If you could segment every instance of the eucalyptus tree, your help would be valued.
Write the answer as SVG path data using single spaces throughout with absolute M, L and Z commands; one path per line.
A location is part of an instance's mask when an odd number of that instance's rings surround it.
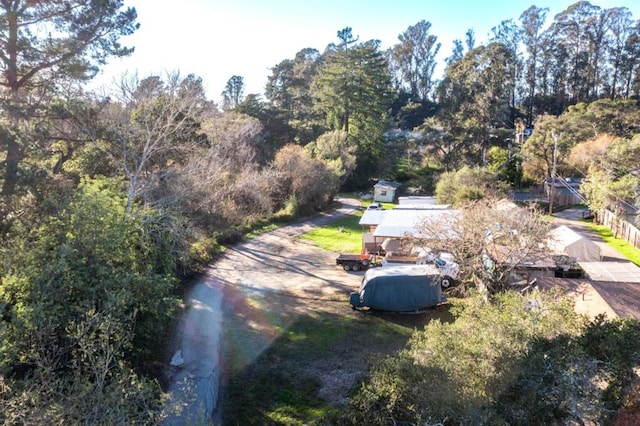
M 472 51 L 476 46 L 475 47 L 476 42 L 475 35 L 475 31 L 471 28 L 470 28 L 466 31 L 465 36 L 465 44 L 467 48 L 467 51 Z
M 548 10 L 548 8 L 540 8 L 532 6 L 520 15 L 520 19 L 522 26 L 522 35 L 525 48 L 528 54 L 525 63 L 525 81 L 527 88 L 527 96 L 525 101 L 526 109 L 526 122 L 529 126 L 533 124 L 534 104 L 534 100 L 536 96 L 537 67 L 540 60 L 540 54 L 543 28 Z
M 13 195 L 19 182 L 20 167 L 32 148 L 32 142 L 38 139 L 28 134 L 27 120 L 40 112 L 43 100 L 49 99 L 55 92 L 60 83 L 70 80 L 81 81 L 89 79 L 95 75 L 99 65 L 103 65 L 109 56 L 127 56 L 134 50 L 120 45 L 119 37 L 131 34 L 138 28 L 136 11 L 132 8 L 123 8 L 123 0 L 88 1 L 84 0 L 53 0 L 49 1 L 1 0 L 0 5 L 0 77 L 2 113 L 0 128 L 0 146 L 4 153 L 2 177 L 2 195 Z
M 452 132 L 453 137 L 466 142 L 469 154 L 468 162 L 482 165 L 485 161 L 487 149 L 492 145 L 503 142 L 499 140 L 497 130 L 513 126 L 510 111 L 510 86 L 513 70 L 509 65 L 512 60 L 512 52 L 501 43 L 492 43 L 486 46 L 480 46 L 467 53 L 462 59 L 450 65 L 447 69 L 445 77 L 438 88 L 439 100 L 442 106 L 436 119 Z
M 461 40 L 455 39 L 453 42 L 453 46 L 452 51 L 450 56 L 445 59 L 447 66 L 448 67 L 459 60 L 463 59 L 464 53 L 464 47 Z
M 536 91 L 533 102 L 533 115 L 532 115 L 534 122 L 536 116 L 547 113 L 557 115 L 561 114 L 564 110 L 571 102 L 567 88 L 569 84 L 570 65 L 567 59 L 569 54 L 565 45 L 560 42 L 557 32 L 553 31 L 549 28 L 541 35 L 539 58 L 539 63 L 536 69 L 537 76 Z
M 624 96 L 623 86 L 621 85 L 624 66 L 625 59 L 629 59 L 633 55 L 628 55 L 627 43 L 634 31 L 634 27 L 631 12 L 626 8 L 612 8 L 607 11 L 611 20 L 610 31 L 611 35 L 608 53 L 609 60 L 612 70 L 609 95 L 613 100 L 618 96 Z
M 564 48 L 559 52 L 563 54 L 568 66 L 568 96 L 571 103 L 593 100 L 597 97 L 598 91 L 602 86 L 600 79 L 600 70 L 605 44 L 605 36 L 608 25 L 608 20 L 599 6 L 592 5 L 587 1 L 578 1 L 556 16 L 550 30 L 554 32 L 557 42 Z
M 640 20 L 636 20 L 632 26 L 625 42 L 621 59 L 621 78 L 622 82 L 621 93 L 623 97 L 628 98 L 640 96 Z
M 222 98 L 222 109 L 226 111 L 233 109 L 239 106 L 244 99 L 244 79 L 242 76 L 234 75 L 226 82 L 225 88 L 221 94 Z
M 403 88 L 408 91 L 413 98 L 420 100 L 428 100 L 433 88 L 433 77 L 436 64 L 436 57 L 442 44 L 437 41 L 437 36 L 429 33 L 432 23 L 422 20 L 416 24 L 408 27 L 406 31 L 398 36 L 400 42 L 391 48 L 391 58 L 396 65 Z
M 338 31 L 339 45 L 330 44 L 323 55 L 322 62 L 312 82 L 312 93 L 316 99 L 315 108 L 325 114 L 326 122 L 330 130 L 336 130 L 346 132 L 349 138 L 353 138 L 358 148 L 358 165 L 356 170 L 357 178 L 364 180 L 377 170 L 382 154 L 383 133 L 386 126 L 387 112 L 391 104 L 393 95 L 387 61 L 384 54 L 380 50 L 380 42 L 376 40 L 358 43 L 358 39 L 353 37 L 351 27 Z
M 490 40 L 492 42 L 498 42 L 503 44 L 510 54 L 508 60 L 507 66 L 509 69 L 508 74 L 512 80 L 509 81 L 511 116 L 510 117 L 511 122 L 515 122 L 516 99 L 518 87 L 522 72 L 523 64 L 520 51 L 520 45 L 523 37 L 521 28 L 516 25 L 512 20 L 501 21 L 499 26 L 492 28 L 493 35 Z

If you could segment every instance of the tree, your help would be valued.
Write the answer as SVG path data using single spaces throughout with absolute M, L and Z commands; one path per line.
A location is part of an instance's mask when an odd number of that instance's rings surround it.
M 321 160 L 313 158 L 304 148 L 291 144 L 279 150 L 273 162 L 274 169 L 279 172 L 286 183 L 287 192 L 292 199 L 288 200 L 298 206 L 299 211 L 295 212 L 304 214 L 314 212 L 326 206 L 337 192 L 337 178 L 327 166 Z
M 29 153 L 32 137 L 26 133 L 25 122 L 36 113 L 38 106 L 33 99 L 47 99 L 53 94 L 60 83 L 66 80 L 87 80 L 97 73 L 97 66 L 104 64 L 108 56 L 126 56 L 134 50 L 121 46 L 119 37 L 131 34 L 138 28 L 136 12 L 133 8 L 122 9 L 124 3 L 120 0 L 106 0 L 89 2 L 84 0 L 53 0 L 49 1 L 5 0 L 0 3 L 0 43 L 3 47 L 0 56 L 0 66 L 2 73 L 0 84 L 4 89 L 0 95 L 4 118 L 0 130 L 0 145 L 4 153 L 2 196 L 13 194 L 18 183 L 21 163 Z
M 290 127 L 294 133 L 290 137 L 288 132 L 284 131 L 273 133 L 270 137 L 280 139 L 283 145 L 294 140 L 301 145 L 305 145 L 316 139 L 326 128 L 321 114 L 313 108 L 314 100 L 311 93 L 311 85 L 320 61 L 320 54 L 316 49 L 306 48 L 297 53 L 293 60 L 289 59 L 283 61 L 272 68 L 272 73 L 268 78 L 265 94 L 276 117 Z M 264 122 L 265 127 L 270 127 Z
M 308 144 L 305 148 L 310 151 L 313 156 L 325 162 L 330 169 L 333 170 L 335 176 L 339 181 L 340 185 L 344 184 L 354 170 L 356 162 L 356 153 L 357 147 L 351 142 L 346 133 L 335 131 L 320 136 L 315 142 Z
M 633 96 L 638 97 L 640 94 L 640 20 L 638 20 L 632 28 L 632 30 L 626 40 L 622 60 L 621 69 L 623 84 L 622 92 L 625 98 L 629 98 Z
M 345 131 L 355 141 L 358 147 L 356 171 L 351 179 L 361 185 L 379 169 L 379 162 L 383 154 L 382 148 L 383 134 L 386 124 L 386 116 L 392 100 L 391 81 L 385 56 L 379 51 L 380 41 L 374 40 L 358 44 L 349 27 L 337 32 L 342 44 L 329 46 L 323 56 L 323 61 L 316 74 L 312 83 L 312 92 L 317 99 L 315 106 L 318 111 L 324 112 L 327 124 L 331 130 Z
M 446 59 L 447 68 L 453 64 L 454 63 L 463 58 L 464 54 L 464 48 L 461 40 L 457 39 L 453 40 L 454 47 L 453 47 L 451 55 Z
M 271 69 L 272 73 L 268 78 L 267 84 L 265 90 L 265 95 L 274 107 L 284 112 L 289 116 L 291 120 L 303 120 L 310 114 L 312 105 L 312 100 L 309 93 L 312 79 L 316 71 L 320 57 L 319 53 L 316 49 L 306 48 L 297 53 L 293 60 L 289 59 L 284 60 Z
M 423 20 L 416 24 L 408 27 L 406 31 L 398 36 L 400 43 L 391 48 L 391 57 L 395 63 L 405 88 L 413 99 L 427 101 L 433 89 L 433 76 L 436 64 L 435 58 L 439 51 L 441 44 L 437 42 L 437 37 L 429 33 L 431 27 L 431 23 Z
M 467 202 L 483 199 L 498 199 L 507 195 L 508 184 L 499 181 L 495 173 L 489 169 L 485 168 L 470 168 L 466 166 L 454 172 L 447 172 L 441 175 L 436 186 L 435 193 L 436 198 L 439 204 L 450 204 L 457 207 Z
M 632 61 L 638 60 L 637 56 L 627 50 L 627 42 L 634 32 L 633 22 L 631 18 L 632 14 L 627 8 L 613 8 L 606 11 L 610 18 L 610 25 L 611 39 L 609 47 L 609 61 L 613 69 L 610 87 L 610 97 L 612 100 L 619 96 L 628 97 L 628 91 L 625 96 L 624 86 L 621 83 L 625 82 L 622 77 L 624 73 L 624 69 L 630 59 Z
M 634 207 L 640 198 L 638 188 L 640 188 L 640 179 L 637 175 L 638 166 L 640 159 L 640 136 L 636 135 L 631 139 L 618 138 L 604 146 L 605 151 L 600 160 L 591 164 L 588 173 L 588 180 L 581 185 L 581 189 L 585 194 L 590 207 L 597 217 L 603 209 L 608 209 L 613 212 L 616 220 L 614 231 L 616 235 L 619 230 L 618 224 L 622 220 L 624 213 Z M 581 145 L 574 148 L 575 152 Z
M 591 375 L 599 357 L 584 356 L 588 338 L 582 345 L 582 319 L 574 312 L 572 299 L 554 292 L 537 292 L 526 295 L 509 292 L 497 295 L 488 302 L 477 294 L 460 304 L 454 303 L 448 312 L 454 319 L 450 321 L 430 321 L 428 325 L 413 334 L 406 347 L 396 355 L 377 358 L 350 399 L 343 424 L 387 425 L 392 424 L 530 424 L 533 418 L 536 424 L 555 424 L 579 411 L 567 404 L 574 395 L 577 407 L 597 405 L 602 409 L 596 413 L 584 413 L 583 420 L 597 422 L 600 414 L 606 413 L 604 405 L 598 398 L 602 393 L 582 393 L 583 389 L 593 390 L 596 385 Z M 589 333 L 602 337 L 590 341 L 596 347 L 595 342 L 622 344 L 636 335 L 638 328 L 637 322 L 609 340 L 604 332 L 610 327 L 595 326 Z M 596 371 L 600 378 L 607 376 L 604 370 Z M 508 404 L 518 400 L 517 410 Z M 632 342 L 633 352 L 639 348 Z
M 522 148 L 524 174 L 529 177 L 539 181 L 554 176 L 554 169 L 558 169 L 562 170 L 564 159 L 573 145 L 568 142 L 567 132 L 563 132 L 564 129 L 562 121 L 557 117 L 549 115 L 542 115 L 537 118 L 535 125 L 535 130 L 532 135 L 528 138 Z M 555 172 L 556 177 L 559 174 Z
M 472 51 L 475 47 L 475 33 L 473 29 L 469 28 L 465 34 L 465 42 L 467 49 L 467 51 Z
M 511 119 L 510 100 L 513 68 L 509 65 L 512 61 L 511 52 L 501 43 L 492 43 L 486 46 L 479 46 L 468 53 L 460 60 L 447 67 L 445 77 L 438 88 L 439 100 L 442 106 L 435 118 L 449 130 L 454 138 L 463 140 L 468 145 L 467 150 L 470 155 L 466 160 L 471 164 L 485 165 L 487 149 L 492 145 L 507 142 L 499 139 L 497 129 L 510 128 L 514 125 Z
M 536 89 L 537 69 L 541 44 L 542 28 L 545 22 L 546 16 L 549 8 L 540 8 L 532 6 L 520 15 L 520 20 L 523 26 L 523 37 L 528 56 L 526 60 L 525 70 L 525 79 L 528 91 L 526 102 L 527 109 L 526 118 L 526 122 L 529 127 L 533 124 L 533 113 L 534 101 L 536 94 Z
M 579 174 L 585 175 L 587 171 L 584 167 L 579 170 L 571 169 L 565 160 L 571 149 L 578 144 L 587 141 L 597 139 L 601 136 L 608 135 L 624 138 L 630 138 L 640 131 L 638 124 L 640 117 L 640 109 L 633 100 L 619 100 L 601 99 L 590 103 L 580 103 L 570 106 L 561 116 L 542 115 L 538 117 L 534 131 L 524 144 L 522 148 L 525 172 L 530 176 L 539 179 L 551 176 L 554 152 L 556 156 L 556 165 L 561 174 L 566 171 L 566 176 Z M 558 136 L 558 144 L 556 147 L 553 135 Z
M 178 301 L 171 295 L 175 281 L 171 253 L 152 241 L 153 224 L 143 221 L 143 217 L 125 214 L 126 198 L 123 194 L 120 182 L 106 179 L 90 180 L 86 179 L 65 205 L 29 228 L 16 227 L 1 251 L 6 261 L 0 267 L 0 372 L 9 382 L 2 383 L 0 418 L 2 422 L 113 423 L 115 414 L 124 421 L 137 423 L 144 417 L 151 419 L 158 416 L 158 387 L 141 378 L 140 372 L 146 371 L 164 339 Z M 153 406 L 156 411 L 144 411 Z
M 459 123 L 453 120 L 440 120 L 434 116 L 424 121 L 422 125 L 416 128 L 420 135 L 420 141 L 424 149 L 422 150 L 427 160 L 434 161 L 447 172 L 452 172 L 456 170 L 464 163 L 466 159 L 471 157 L 471 148 L 465 139 L 458 137 L 461 131 Z
M 227 82 L 225 88 L 222 93 L 222 109 L 225 111 L 233 109 L 240 105 L 244 98 L 244 80 L 242 76 L 233 75 Z
M 520 183 L 522 179 L 522 169 L 521 165 L 522 161 L 520 155 L 513 153 L 509 150 L 495 146 L 489 149 L 487 157 L 488 163 L 488 169 L 495 173 L 498 179 L 511 185 L 511 187 L 517 187 Z
M 512 206 L 503 207 L 495 198 L 486 197 L 478 201 L 461 203 L 458 214 L 436 219 L 427 219 L 420 224 L 412 242 L 413 244 L 430 248 L 434 252 L 450 252 L 460 265 L 460 278 L 466 280 L 479 290 L 494 294 L 509 288 L 512 273 L 524 263 L 535 262 L 548 256 L 548 252 L 545 247 L 550 224 L 535 212 Z
M 104 106 L 98 129 L 87 129 L 92 132 L 97 143 L 102 139 L 107 141 L 105 153 L 111 157 L 119 166 L 129 185 L 127 211 L 131 211 L 134 203 L 139 196 L 147 205 L 153 201 L 152 191 L 160 184 L 167 170 L 183 164 L 194 149 L 205 146 L 206 142 L 199 134 L 201 115 L 205 109 L 213 107 L 206 101 L 200 80 L 192 76 L 183 79 L 175 73 L 168 76 L 165 83 L 157 75 L 140 80 L 135 76 L 130 78 L 124 77 L 121 83 L 118 102 L 109 102 Z
M 510 111 L 511 109 L 510 120 L 513 123 L 516 119 L 516 100 L 519 82 L 521 78 L 523 63 L 520 52 L 520 45 L 522 38 L 522 30 L 511 20 L 506 21 L 502 21 L 498 27 L 492 28 L 493 37 L 491 38 L 491 42 L 497 42 L 502 43 L 509 52 L 507 67 L 508 67 L 507 75 L 512 79 L 509 83 L 510 101 Z

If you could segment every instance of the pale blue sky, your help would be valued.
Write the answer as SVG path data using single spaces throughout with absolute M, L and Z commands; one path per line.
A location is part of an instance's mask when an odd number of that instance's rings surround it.
M 228 79 L 234 75 L 243 76 L 245 85 L 245 93 L 262 93 L 271 68 L 285 59 L 292 59 L 298 51 L 308 47 L 318 49 L 321 53 L 329 43 L 337 42 L 336 32 L 348 26 L 362 40 L 379 39 L 384 50 L 399 42 L 397 36 L 423 19 L 432 23 L 431 32 L 442 44 L 438 60 L 441 64 L 451 52 L 454 38 L 464 40 L 467 29 L 474 28 L 477 44 L 484 42 L 491 29 L 504 20 L 512 19 L 519 23 L 519 16 L 532 5 L 549 8 L 547 22 L 553 21 L 553 16 L 576 2 L 565 0 L 444 0 L 215 0 L 125 0 L 125 5 L 135 7 L 141 27 L 134 35 L 122 39 L 123 43 L 136 49 L 132 56 L 124 59 L 111 59 L 92 86 L 108 85 L 122 74 L 137 72 L 140 77 L 177 71 L 182 75 L 194 73 L 203 79 L 210 99 L 218 101 Z M 590 3 L 605 8 L 626 6 L 633 14 L 634 19 L 640 19 L 640 0 L 595 0 Z

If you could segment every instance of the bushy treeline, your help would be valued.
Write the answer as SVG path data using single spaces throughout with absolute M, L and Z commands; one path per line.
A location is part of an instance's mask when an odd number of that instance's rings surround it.
M 422 20 L 398 34 L 398 43 L 383 51 L 377 40 L 358 41 L 357 28 L 338 30 L 338 42 L 329 44 L 323 52 L 310 47 L 275 65 L 268 77 L 264 101 L 257 93 L 243 97 L 243 77 L 233 76 L 223 94 L 227 108 L 242 111 L 260 119 L 276 142 L 292 141 L 306 146 L 328 131 L 340 130 L 348 134 L 347 140 L 355 149 L 357 161 L 346 183 L 358 188 L 372 176 L 406 180 L 418 189 L 433 190 L 432 169 L 454 171 L 463 166 L 485 166 L 493 162 L 504 179 L 516 184 L 520 182 L 520 144 L 537 126 L 541 116 L 560 116 L 569 106 L 605 99 L 616 101 L 637 99 L 640 89 L 640 52 L 637 48 L 640 35 L 640 25 L 628 9 L 621 7 L 603 8 L 586 1 L 579 1 L 550 18 L 548 9 L 531 6 L 519 16 L 496 24 L 485 44 L 477 44 L 473 28 L 455 42 L 442 76 L 435 75 L 440 44 L 428 21 Z M 402 129 L 391 139 L 388 129 Z
M 256 119 L 237 113 L 222 113 L 205 101 L 199 80 L 171 75 L 165 80 L 156 77 L 122 82 L 121 97 L 99 101 L 55 99 L 55 107 L 64 112 L 65 139 L 56 140 L 49 151 L 29 150 L 11 194 L 5 195 L 0 272 L 0 418 L 7 423 L 66 423 L 154 422 L 162 417 L 162 368 L 170 327 L 180 306 L 181 281 L 202 270 L 225 245 L 235 243 L 251 230 L 317 212 L 331 203 L 340 179 L 340 162 L 319 159 L 298 145 L 290 144 L 276 150 L 265 150 L 262 129 Z M 30 136 L 27 120 L 18 129 Z
M 465 425 L 470 424 L 613 424 L 617 418 L 622 424 L 631 424 L 638 419 L 638 395 L 640 380 L 636 372 L 640 356 L 640 323 L 635 320 L 623 319 L 607 320 L 601 316 L 589 322 L 575 314 L 571 300 L 556 293 L 533 293 L 526 295 L 509 292 L 496 295 L 489 303 L 481 296 L 471 297 L 455 305 L 455 321 L 448 323 L 434 322 L 414 334 L 406 349 L 397 355 L 373 360 L 370 372 L 350 400 L 349 410 L 343 416 L 330 420 L 335 424 L 365 424 L 376 425 L 421 424 Z

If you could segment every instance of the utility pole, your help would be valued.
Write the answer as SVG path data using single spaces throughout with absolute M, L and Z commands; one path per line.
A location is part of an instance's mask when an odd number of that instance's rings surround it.
M 555 181 L 556 177 L 557 157 L 558 134 L 553 131 L 552 136 L 554 142 L 554 146 L 552 160 L 551 183 L 549 199 L 549 214 L 552 215 L 553 213 L 553 208 L 555 193 Z

